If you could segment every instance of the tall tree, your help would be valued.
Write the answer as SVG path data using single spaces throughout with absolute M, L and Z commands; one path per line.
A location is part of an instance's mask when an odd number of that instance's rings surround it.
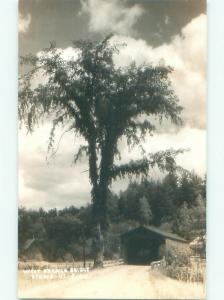
M 143 197 L 139 199 L 139 221 L 141 225 L 148 225 L 152 220 L 152 214 L 150 206 L 146 198 L 147 197 Z
M 103 260 L 103 231 L 107 225 L 107 200 L 109 185 L 118 177 L 123 177 L 127 175 L 147 176 L 150 168 L 156 165 L 161 169 L 171 170 L 176 167 L 175 156 L 182 151 L 169 150 L 156 153 L 144 153 L 142 159 L 123 164 L 116 164 L 116 159 L 121 157 L 118 141 L 125 136 L 129 145 L 140 145 L 147 133 L 151 134 L 156 130 L 152 120 L 156 117 L 161 121 L 165 117 L 177 125 L 181 125 L 180 113 L 182 108 L 178 104 L 178 100 L 172 88 L 169 78 L 172 68 L 161 65 L 155 66 L 147 64 L 138 66 L 134 63 L 124 68 L 117 67 L 114 62 L 114 55 L 119 55 L 119 48 L 124 45 L 111 44 L 111 35 L 100 42 L 86 41 L 74 42 L 75 56 L 67 60 L 53 42 L 50 47 L 42 51 L 41 55 L 30 55 L 22 58 L 22 62 L 31 66 L 30 70 L 20 78 L 19 93 L 19 118 L 31 132 L 40 119 L 47 115 L 52 117 L 53 124 L 49 142 L 49 149 L 53 149 L 55 128 L 59 125 L 66 126 L 67 131 L 77 133 L 85 139 L 86 143 L 80 147 L 74 158 L 75 163 L 84 153 L 88 156 L 89 164 L 89 177 L 92 188 L 93 215 L 96 229 L 94 266 L 102 266 Z M 36 88 L 32 88 L 32 79 L 40 72 L 45 78 L 45 83 L 39 84 Z
M 169 173 L 164 179 L 162 183 L 162 188 L 161 186 L 162 192 L 162 196 L 160 201 L 162 212 L 163 210 L 163 216 L 162 220 L 163 222 L 172 219 L 174 213 L 176 209 L 175 205 L 177 201 L 177 192 L 178 188 L 177 183 L 177 175 L 174 173 Z

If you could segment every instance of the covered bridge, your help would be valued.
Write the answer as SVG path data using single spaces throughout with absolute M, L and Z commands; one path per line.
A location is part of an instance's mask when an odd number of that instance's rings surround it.
M 144 265 L 149 264 L 153 261 L 158 260 L 167 255 L 168 251 L 172 249 L 175 251 L 181 251 L 181 249 L 185 250 L 185 248 L 189 246 L 186 240 L 172 233 L 166 232 L 158 228 L 151 226 L 140 226 L 136 228 L 125 233 L 121 236 L 122 250 L 122 255 L 126 263 L 131 264 Z

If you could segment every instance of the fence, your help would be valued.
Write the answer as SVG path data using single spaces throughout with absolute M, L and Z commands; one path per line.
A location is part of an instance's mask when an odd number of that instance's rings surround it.
M 21 270 L 37 270 L 52 269 L 65 270 L 69 270 L 72 268 L 82 269 L 83 267 L 83 262 L 75 262 L 77 261 L 71 262 L 47 262 L 43 261 L 39 262 L 30 261 L 26 262 L 20 262 L 22 261 L 18 262 L 18 269 Z M 123 259 L 117 259 L 115 260 L 105 260 L 103 264 L 104 267 L 108 267 L 118 265 L 120 265 L 124 263 Z M 93 269 L 94 262 L 92 261 L 86 261 L 85 264 L 85 268 Z
M 108 260 L 104 261 L 103 265 L 104 267 L 108 267 L 118 265 L 124 264 L 124 260 L 122 259 L 119 259 L 115 260 Z
M 151 265 L 151 269 L 160 269 L 165 268 L 167 264 L 165 259 L 165 255 L 162 260 L 151 262 L 150 267 Z

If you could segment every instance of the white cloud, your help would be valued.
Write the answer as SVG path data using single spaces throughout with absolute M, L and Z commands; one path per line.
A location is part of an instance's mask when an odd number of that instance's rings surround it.
M 143 10 L 141 6 L 137 4 L 131 6 L 127 6 L 127 1 L 123 0 L 122 1 L 118 0 L 87 0 L 82 2 L 82 9 L 80 14 L 85 13 L 89 14 L 89 31 L 93 32 L 106 33 L 111 33 L 126 34 L 133 33 L 133 26 L 137 21 L 139 17 L 143 14 Z
M 75 138 L 69 133 L 64 135 L 57 153 L 55 160 L 51 160 L 47 163 L 46 158 L 49 134 L 51 129 L 51 123 L 47 123 L 35 130 L 35 132 L 31 135 L 27 135 L 24 129 L 20 130 L 19 141 L 19 204 L 31 208 L 37 208 L 41 207 L 50 208 L 54 207 L 61 208 L 65 206 L 73 205 L 78 206 L 86 204 L 90 201 L 90 187 L 88 175 L 88 172 L 82 172 L 88 169 L 88 164 L 84 158 L 74 166 L 72 163 L 73 156 L 77 151 L 80 144 L 84 144 L 84 141 L 80 138 Z M 56 144 L 63 130 L 59 128 L 55 138 Z
M 155 48 L 147 44 L 145 40 L 119 35 L 112 37 L 112 42 L 125 42 L 127 47 L 121 49 L 120 54 L 115 56 L 115 63 L 119 66 L 124 66 L 129 64 L 134 60 L 137 64 L 148 63 L 158 64 L 162 58 L 165 62 L 165 63 L 173 67 L 174 71 L 171 76 L 174 88 L 180 100 L 181 105 L 184 107 L 183 116 L 184 120 L 193 127 L 205 128 L 206 120 L 206 46 L 206 15 L 200 15 L 184 27 L 180 35 L 173 36 L 171 43 L 162 45 Z
M 144 148 L 151 152 L 166 150 L 170 148 L 177 149 L 181 148 L 185 149 L 189 149 L 191 150 L 184 153 L 185 154 L 180 154 L 177 159 L 177 163 L 183 167 L 189 170 L 193 169 L 199 174 L 203 176 L 206 171 L 206 131 L 204 130 L 193 128 L 186 126 L 177 133 L 168 133 L 156 134 L 152 137 L 148 138 L 143 144 Z M 134 158 L 141 158 L 141 154 L 138 148 L 135 149 L 128 153 L 128 147 L 125 147 L 123 155 L 127 161 L 131 159 L 134 155 Z
M 206 174 L 206 159 L 206 130 L 193 128 L 186 126 L 177 133 L 171 133 L 155 134 L 154 136 L 149 138 L 143 143 L 143 147 L 148 151 L 153 152 L 164 150 L 171 148 L 176 149 L 188 149 L 190 150 L 178 155 L 176 161 L 178 165 L 190 171 L 194 170 L 196 173 L 202 177 Z M 122 154 L 123 158 L 123 162 L 127 162 L 133 159 L 141 159 L 141 153 L 137 147 L 128 152 L 128 147 L 123 140 L 122 144 L 123 152 Z M 114 181 L 112 187 L 113 191 L 118 192 L 125 189 L 128 185 L 129 181 L 126 177 L 125 179 Z M 152 169 L 149 174 L 149 177 L 156 179 L 161 178 L 161 173 L 156 169 Z
M 24 33 L 26 33 L 28 31 L 31 21 L 31 16 L 32 15 L 28 14 L 25 16 L 24 16 L 21 14 L 19 14 L 19 32 Z

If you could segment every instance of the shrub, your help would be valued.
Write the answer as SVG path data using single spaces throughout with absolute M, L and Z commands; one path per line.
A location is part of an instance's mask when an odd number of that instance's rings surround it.
M 197 267 L 198 268 L 196 268 L 189 263 L 186 265 L 185 266 L 176 264 L 174 263 L 170 265 L 167 265 L 162 271 L 163 274 L 174 279 L 185 281 L 196 282 L 204 282 L 205 276 L 205 266 L 202 262 L 198 262 Z

